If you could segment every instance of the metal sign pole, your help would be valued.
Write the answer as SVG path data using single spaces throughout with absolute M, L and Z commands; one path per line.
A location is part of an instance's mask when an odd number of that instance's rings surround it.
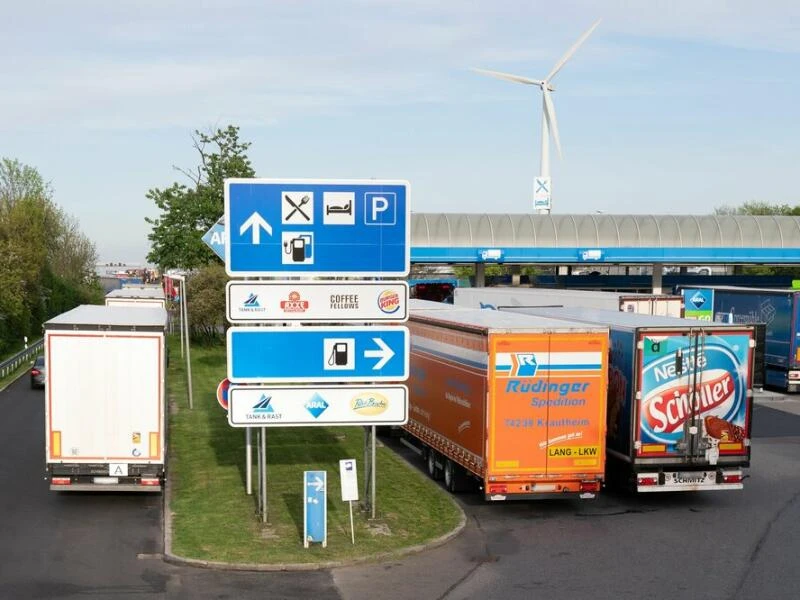
M 245 430 L 246 460 L 246 491 L 247 495 L 252 495 L 252 469 L 253 465 L 252 456 L 252 428 L 248 427 Z
M 256 429 L 257 439 L 256 438 L 257 453 L 257 475 L 258 479 L 257 492 L 257 503 L 256 512 L 261 513 L 262 499 L 261 501 L 262 495 L 262 456 L 260 451 L 261 435 L 263 428 Z
M 182 298 L 184 291 L 184 284 L 182 281 L 180 284 L 179 292 L 181 299 L 179 302 L 179 306 L 180 332 L 181 358 L 185 357 L 184 356 L 184 334 L 183 325 L 184 321 L 183 310 Z M 178 279 L 174 277 L 170 278 L 174 281 Z
M 372 498 L 371 503 L 371 518 L 376 519 L 376 427 L 371 425 L 372 449 L 371 487 Z
M 364 428 L 364 460 L 363 464 L 365 465 L 364 482 L 364 504 L 365 512 L 370 512 L 370 482 L 371 462 L 369 452 L 370 428 L 366 425 Z
M 187 381 L 189 401 L 189 406 L 190 410 L 193 409 L 193 402 L 192 377 L 190 353 L 189 328 L 187 297 L 187 287 L 185 277 L 183 283 L 183 288 L 181 296 L 184 308 L 185 326 L 186 359 L 187 363 Z
M 263 481 L 262 508 L 262 522 L 266 523 L 268 518 L 267 497 L 267 476 L 266 453 L 266 428 L 262 428 L 261 439 L 261 460 L 263 467 L 263 471 L 262 475 Z

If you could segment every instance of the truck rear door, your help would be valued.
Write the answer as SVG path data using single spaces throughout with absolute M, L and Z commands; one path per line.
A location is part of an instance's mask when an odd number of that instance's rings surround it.
M 752 363 L 752 331 L 722 332 L 699 327 L 676 332 L 640 333 L 638 348 L 640 372 L 639 412 L 636 451 L 639 457 L 661 458 L 676 464 L 715 465 L 720 455 L 747 454 L 745 439 L 749 437 L 750 367 Z
M 607 378 L 607 334 L 543 334 L 495 335 L 490 338 L 493 380 L 491 384 L 493 400 L 490 406 L 489 452 L 492 473 L 501 476 L 534 474 L 547 480 L 571 473 L 597 474 L 603 472 L 605 452 L 605 421 Z

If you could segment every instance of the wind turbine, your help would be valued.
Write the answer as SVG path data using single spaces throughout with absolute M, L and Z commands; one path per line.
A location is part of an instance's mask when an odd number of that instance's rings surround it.
M 592 33 L 600 23 L 602 19 L 598 19 L 587 31 L 583 33 L 555 65 L 547 76 L 541 80 L 537 80 L 517 75 L 483 69 L 474 68 L 473 71 L 486 75 L 518 83 L 538 86 L 542 92 L 542 125 L 540 175 L 536 178 L 534 190 L 534 206 L 543 214 L 549 214 L 551 207 L 550 198 L 551 194 L 549 140 L 551 132 L 560 158 L 562 154 L 554 105 L 550 93 L 556 90 L 551 81 Z M 535 206 L 541 202 L 541 206 Z

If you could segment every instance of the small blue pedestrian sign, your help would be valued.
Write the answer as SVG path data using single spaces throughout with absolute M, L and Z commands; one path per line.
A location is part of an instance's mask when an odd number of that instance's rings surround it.
M 327 471 L 304 471 L 304 535 L 304 547 L 308 548 L 310 543 L 321 543 L 324 549 L 327 545 Z
M 410 219 L 409 186 L 407 181 L 353 180 L 308 180 L 226 179 L 225 184 L 225 237 L 224 244 L 226 271 L 232 276 L 252 276 L 281 277 L 293 274 L 308 277 L 342 276 L 357 277 L 407 276 L 410 266 Z

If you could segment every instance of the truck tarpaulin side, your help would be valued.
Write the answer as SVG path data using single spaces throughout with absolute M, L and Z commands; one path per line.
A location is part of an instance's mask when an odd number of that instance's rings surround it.
M 605 399 L 607 383 L 607 329 L 488 311 L 454 308 L 447 310 L 416 309 L 412 303 L 409 327 L 412 333 L 409 423 L 403 428 L 424 446 L 429 472 L 434 478 L 443 472 L 447 488 L 457 492 L 466 474 L 478 479 L 487 500 L 573 495 L 593 497 L 602 484 L 605 455 Z
M 665 491 L 742 489 L 742 468 L 749 467 L 752 406 L 751 372 L 754 344 L 752 327 L 719 325 L 688 320 L 587 309 L 540 309 L 531 312 L 541 316 L 574 320 L 585 323 L 606 323 L 610 329 L 610 356 L 608 405 L 609 423 L 608 430 L 609 476 L 630 484 L 640 492 Z

